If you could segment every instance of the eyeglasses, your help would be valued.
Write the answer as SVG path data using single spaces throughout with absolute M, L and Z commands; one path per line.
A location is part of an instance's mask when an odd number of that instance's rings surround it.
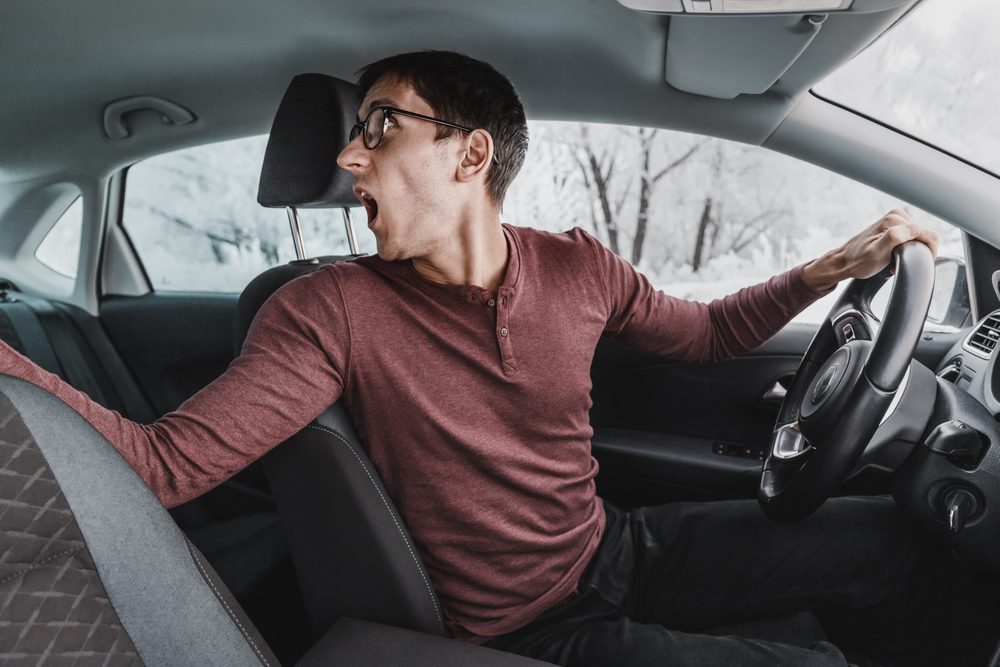
M 448 127 L 467 133 L 472 132 L 470 128 L 417 113 L 388 106 L 378 106 L 371 110 L 365 120 L 359 122 L 352 126 L 349 136 L 351 142 L 360 135 L 364 146 L 370 150 L 374 150 L 381 143 L 392 115 L 402 115 Z M 494 153 L 493 161 L 499 164 L 499 160 Z

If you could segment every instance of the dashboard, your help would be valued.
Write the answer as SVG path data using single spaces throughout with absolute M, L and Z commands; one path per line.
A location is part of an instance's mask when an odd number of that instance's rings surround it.
M 1000 341 L 1000 309 L 987 315 L 974 325 L 969 333 L 955 344 L 944 356 L 942 362 L 935 371 L 940 379 L 949 382 L 966 391 L 987 408 L 994 415 L 1000 413 L 1000 371 L 997 367 L 994 351 Z

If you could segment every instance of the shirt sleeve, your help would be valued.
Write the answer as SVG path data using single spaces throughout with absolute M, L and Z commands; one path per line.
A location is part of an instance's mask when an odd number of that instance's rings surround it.
M 140 425 L 108 409 L 0 342 L 0 372 L 26 380 L 54 394 L 82 416 L 116 448 L 166 506 L 176 506 L 211 489 L 298 431 L 341 396 L 349 361 L 349 327 L 335 273 L 321 270 L 287 283 L 265 302 L 252 324 L 241 353 L 220 376 L 173 411 L 149 425 Z
M 596 258 L 597 279 L 603 291 L 609 313 L 605 333 L 639 352 L 687 361 L 700 362 L 716 361 L 734 357 L 756 348 L 771 337 L 807 306 L 828 292 L 816 292 L 804 282 L 801 266 L 707 304 L 673 297 L 655 289 L 646 277 L 581 229 L 581 234 L 592 249 Z

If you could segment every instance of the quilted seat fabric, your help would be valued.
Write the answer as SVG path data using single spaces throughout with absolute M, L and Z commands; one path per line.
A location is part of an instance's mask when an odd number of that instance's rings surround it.
M 0 393 L 0 665 L 142 665 L 140 657 L 111 605 L 73 514 L 37 444 L 10 401 Z

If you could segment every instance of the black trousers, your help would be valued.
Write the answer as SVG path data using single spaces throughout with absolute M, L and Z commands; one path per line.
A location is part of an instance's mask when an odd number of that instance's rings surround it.
M 965 571 L 944 548 L 908 528 L 890 498 L 834 498 L 806 520 L 791 526 L 778 525 L 765 518 L 754 501 L 672 504 L 624 512 L 607 503 L 607 531 L 574 596 L 521 629 L 490 641 L 489 646 L 564 665 L 846 665 L 849 659 L 868 664 L 985 664 L 1000 630 L 1000 621 L 986 583 Z

